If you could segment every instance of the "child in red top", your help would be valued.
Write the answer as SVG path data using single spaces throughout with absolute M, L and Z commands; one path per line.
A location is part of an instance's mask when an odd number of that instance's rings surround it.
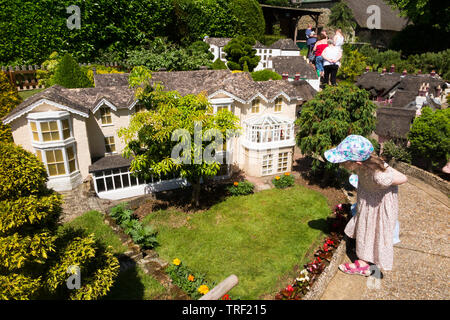
M 319 39 L 316 43 L 313 50 L 315 52 L 316 60 L 315 58 L 316 67 L 316 71 L 318 71 L 318 76 L 323 77 L 324 70 L 322 53 L 324 49 L 328 46 L 327 42 L 327 38 L 324 34 L 320 34 L 318 39 Z

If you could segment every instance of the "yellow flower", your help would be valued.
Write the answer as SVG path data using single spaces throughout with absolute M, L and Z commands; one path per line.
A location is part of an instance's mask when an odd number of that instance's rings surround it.
M 209 292 L 209 288 L 205 285 L 201 285 L 198 289 L 198 293 L 199 292 L 204 295 Z
M 278 176 L 276 176 L 275 179 L 278 180 L 281 178 Z
M 290 174 L 291 173 L 288 172 L 284 173 L 285 176 L 289 176 Z
M 188 277 L 188 281 L 189 281 L 193 282 L 195 279 L 195 277 L 194 276 L 190 274 Z
M 239 183 L 238 182 L 234 182 L 234 186 L 238 186 Z
M 179 264 L 180 266 L 181 261 L 177 258 L 176 257 L 173 261 L 173 264 L 178 266 Z

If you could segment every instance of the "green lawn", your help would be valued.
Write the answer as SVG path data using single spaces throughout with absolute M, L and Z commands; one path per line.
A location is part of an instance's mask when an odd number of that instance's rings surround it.
M 153 225 L 159 232 L 158 239 L 160 246 L 156 249 L 162 258 L 168 261 L 178 258 L 193 271 L 207 274 L 207 278 L 218 283 L 233 273 L 239 277 L 239 284 L 229 293 L 242 299 L 258 299 L 264 295 L 277 292 L 287 278 L 295 276 L 295 266 L 302 266 L 306 261 L 305 256 L 321 235 L 321 228 L 326 225 L 325 219 L 332 212 L 327 205 L 327 200 L 321 194 L 296 184 L 295 186 L 284 190 L 276 189 L 266 190 L 249 196 L 231 197 L 212 207 L 208 211 L 192 215 L 172 210 L 163 210 L 150 214 L 144 219 L 144 223 Z
M 119 273 L 114 285 L 108 294 L 104 299 L 113 300 L 130 300 L 153 299 L 166 293 L 166 289 L 154 278 L 144 273 L 142 269 L 137 266 L 130 268 L 123 272 Z M 65 224 L 62 228 L 72 227 L 78 229 L 83 229 L 90 233 L 94 233 L 97 240 L 107 246 L 111 246 L 113 252 L 117 255 L 124 253 L 127 249 L 121 242 L 119 238 L 111 228 L 103 222 L 103 216 L 100 212 L 94 211 L 89 211 L 70 222 Z
M 39 92 L 44 90 L 44 88 L 38 88 L 40 89 L 35 89 L 31 90 L 21 91 L 19 92 L 19 96 L 21 96 L 23 100 L 25 100 L 35 94 Z

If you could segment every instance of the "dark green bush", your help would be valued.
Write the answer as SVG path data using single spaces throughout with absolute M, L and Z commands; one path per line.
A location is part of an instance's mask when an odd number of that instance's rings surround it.
M 238 36 L 230 41 L 222 50 L 226 53 L 227 65 L 230 70 L 243 70 L 245 62 L 250 72 L 252 72 L 259 62 L 261 58 L 256 55 L 256 50 L 252 48 L 255 44 L 255 39 L 251 37 L 243 36 Z
M 56 68 L 55 73 L 52 79 L 53 84 L 57 84 L 62 86 L 66 88 L 81 88 L 92 87 L 92 84 L 87 75 L 81 68 L 75 60 L 69 54 L 65 54 L 61 60 Z
M 428 107 L 423 107 L 421 116 L 416 118 L 414 121 L 408 136 L 410 143 L 410 148 L 413 160 L 424 161 L 427 169 L 431 170 L 434 168 L 440 169 L 446 164 L 450 157 L 450 108 L 434 111 Z
M 225 63 L 219 58 L 217 58 L 213 63 L 211 67 L 212 67 L 213 70 L 217 70 L 228 69 Z
M 282 76 L 277 73 L 273 71 L 268 69 L 265 69 L 263 70 L 251 72 L 252 79 L 255 81 L 267 81 L 271 79 L 274 80 L 281 80 L 282 78 Z
M 253 193 L 254 185 L 251 183 L 247 181 L 244 181 L 240 182 L 234 182 L 234 184 L 233 185 L 228 187 L 228 191 L 231 195 L 236 196 L 243 195 L 247 195 Z
M 395 143 L 394 141 L 390 140 L 383 144 L 383 149 L 382 156 L 387 160 L 385 161 L 389 161 L 392 159 L 399 161 L 402 161 L 407 163 L 411 163 L 411 155 L 407 148 Z

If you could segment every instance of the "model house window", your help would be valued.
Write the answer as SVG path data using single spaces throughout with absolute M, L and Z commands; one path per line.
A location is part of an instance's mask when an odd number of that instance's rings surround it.
M 269 54 L 273 53 L 272 52 L 271 48 L 269 51 Z
M 101 123 L 104 125 L 108 124 L 112 124 L 111 110 L 110 109 L 106 107 L 103 107 L 101 108 L 100 109 Z
M 279 153 L 278 158 L 278 173 L 285 172 L 288 170 L 288 163 L 289 153 L 287 152 L 283 152 L 285 153 Z
M 76 164 L 74 148 L 71 146 L 66 149 L 67 153 L 67 159 L 69 166 L 69 172 L 71 173 L 75 171 L 76 169 Z
M 71 135 L 70 131 L 69 120 L 67 119 L 65 119 L 61 121 L 62 127 L 63 138 L 64 140 L 70 137 Z
M 58 126 L 57 121 L 52 121 L 48 122 L 42 122 L 40 123 L 41 131 L 43 139 L 44 142 L 61 140 L 60 139 L 59 130 Z
M 272 174 L 273 170 L 273 154 L 263 155 L 262 166 L 262 175 L 267 175 Z
M 282 108 L 282 98 L 277 98 L 275 102 L 275 112 L 281 112 Z
M 38 128 L 37 130 L 36 122 L 30 122 L 30 124 L 32 132 L 33 140 L 35 141 L 37 141 L 41 140 L 39 138 Z
M 277 142 L 285 140 L 289 140 L 293 139 L 293 135 L 294 123 L 291 121 L 282 119 L 272 115 L 265 115 L 260 117 L 254 118 L 246 122 L 246 140 L 253 143 L 266 143 Z
M 105 142 L 106 152 L 111 153 L 116 151 L 115 144 L 114 136 L 109 136 L 111 137 L 105 137 Z
M 45 151 L 47 167 L 48 168 L 49 176 L 53 176 L 62 175 L 66 174 L 64 161 L 62 149 L 57 149 L 59 150 L 53 150 Z
M 216 106 L 216 113 L 218 113 L 224 110 L 229 110 L 230 108 L 230 106 L 228 105 L 222 105 L 220 106 Z
M 258 99 L 256 99 L 252 101 L 252 107 L 251 112 L 254 113 L 259 113 L 260 111 L 260 100 Z

